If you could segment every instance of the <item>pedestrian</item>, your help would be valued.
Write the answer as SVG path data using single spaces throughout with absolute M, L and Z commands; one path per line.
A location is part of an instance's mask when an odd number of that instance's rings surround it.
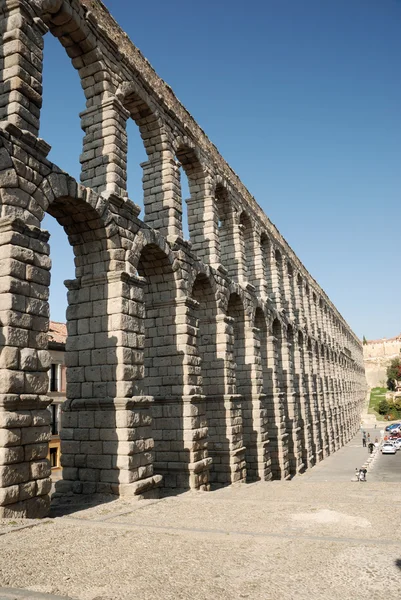
M 377 424 L 377 423 L 375 423 L 374 427 L 376 430 Z
M 364 430 L 362 433 L 362 439 L 363 447 L 366 447 L 366 433 Z
M 375 446 L 371 441 L 368 446 L 369 453 L 372 454 L 373 450 Z
M 367 437 L 368 443 L 370 440 L 370 434 L 368 431 Z
M 375 440 L 375 444 L 378 444 L 378 438 L 376 435 Z

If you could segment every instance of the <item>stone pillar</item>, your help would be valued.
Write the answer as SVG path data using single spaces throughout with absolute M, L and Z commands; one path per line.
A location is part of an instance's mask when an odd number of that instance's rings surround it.
M 316 344 L 313 342 L 309 351 L 309 357 L 311 381 L 310 394 L 311 404 L 313 419 L 313 435 L 315 442 L 315 458 L 316 462 L 320 462 L 323 458 L 323 448 L 320 418 L 321 420 L 321 414 L 319 410 L 318 399 L 318 372 L 316 356 Z
M 254 285 L 259 296 L 264 300 L 268 297 L 268 258 L 266 255 L 268 251 L 267 238 L 255 235 L 255 249 L 254 253 L 255 259 L 254 269 L 255 275 Z
M 328 428 L 329 425 L 328 420 L 326 400 L 325 390 L 324 367 L 321 355 L 319 351 L 319 344 L 316 344 L 315 348 L 314 359 L 316 371 L 317 397 L 318 412 L 320 424 L 320 433 L 322 445 L 322 457 L 323 459 L 329 455 Z
M 154 496 L 154 488 L 161 483 L 161 476 L 153 474 L 153 447 L 151 406 L 153 398 L 140 395 L 140 382 L 143 377 L 143 335 L 144 331 L 143 280 L 129 275 L 124 272 L 114 272 L 93 277 L 87 276 L 66 282 L 69 289 L 67 317 L 68 335 L 66 347 L 67 382 L 67 400 L 63 405 L 61 437 L 63 480 L 57 483 L 56 490 L 59 495 L 70 493 L 109 493 Z
M 3 0 L 0 15 L 0 32 L 2 36 L 2 53 L 0 108 L 0 119 L 9 121 L 21 129 L 26 130 L 36 136 L 39 132 L 40 109 L 42 105 L 42 82 L 43 36 L 47 29 L 39 19 L 35 17 L 28 1 L 24 0 Z
M 183 395 L 182 400 L 184 404 L 183 423 L 184 457 L 189 464 L 185 465 L 185 460 L 180 460 L 180 464 L 176 464 L 177 474 L 176 488 L 183 488 L 181 479 L 187 475 L 181 471 L 189 471 L 189 489 L 196 489 L 209 490 L 209 471 L 212 460 L 207 453 L 207 426 L 205 404 L 205 398 L 202 394 L 200 360 L 196 350 L 196 340 L 197 322 L 193 315 L 198 305 L 197 301 L 189 297 L 176 298 L 176 319 L 177 353 L 182 356 Z M 169 472 L 173 466 L 170 462 L 168 466 Z
M 179 163 L 177 163 L 170 149 L 166 148 L 161 152 L 150 156 L 149 161 L 142 163 L 143 173 L 143 183 L 145 214 L 144 221 L 150 227 L 160 231 L 160 233 L 173 243 L 178 238 L 183 238 L 182 227 L 182 204 Z
M 280 341 L 277 337 L 271 335 L 268 339 L 268 368 L 270 372 L 270 383 L 269 387 L 266 391 L 266 403 L 268 410 L 268 421 L 269 425 L 268 436 L 270 443 L 271 469 L 273 479 L 284 479 L 288 477 L 289 473 L 289 463 L 288 434 L 286 431 L 286 426 L 285 403 L 282 376 L 282 363 Z
M 304 328 L 306 324 L 306 320 L 305 315 L 303 297 L 303 283 L 302 279 L 298 274 L 295 284 L 294 288 L 295 294 L 295 303 L 296 309 L 295 316 L 300 328 Z
M 311 324 L 311 320 L 310 299 L 310 291 L 309 287 L 306 282 L 303 291 L 303 297 L 304 315 L 308 331 L 310 332 L 312 331 Z
M 234 280 L 243 284 L 248 282 L 245 262 L 244 231 L 244 225 L 240 223 L 240 215 L 235 212 L 233 216 L 233 249 L 234 255 L 233 266 L 235 266 L 235 270 L 230 272 L 229 273 Z
M 287 262 L 283 270 L 283 289 L 285 301 L 285 306 L 288 317 L 291 321 L 295 320 L 296 316 L 295 295 L 294 283 L 294 278 L 293 271 L 291 265 Z
M 271 461 L 269 453 L 268 426 L 268 410 L 266 404 L 266 396 L 263 389 L 263 377 L 261 359 L 261 331 L 256 327 L 252 327 L 248 322 L 246 344 L 246 361 L 249 366 L 252 383 L 251 390 L 251 396 L 248 400 L 243 398 L 243 421 L 244 443 L 246 450 L 247 472 L 247 481 L 254 481 L 259 480 L 266 481 L 271 479 Z
M 229 446 L 229 457 L 223 456 L 220 463 L 219 470 L 221 474 L 217 481 L 224 483 L 246 482 L 246 474 L 245 448 L 243 434 L 242 397 L 237 393 L 236 378 L 236 365 L 234 359 L 233 347 L 234 335 L 234 318 L 224 315 L 217 315 L 217 356 L 219 360 L 224 360 L 226 365 L 225 372 L 226 379 L 225 384 L 224 406 L 225 410 L 226 428 Z
M 271 250 L 271 275 L 273 295 L 273 300 L 278 311 L 281 311 L 285 306 L 283 294 L 283 288 L 282 257 L 281 253 L 272 247 Z
M 109 193 L 124 197 L 127 197 L 127 141 L 126 122 L 130 115 L 117 98 L 109 98 L 98 104 L 94 105 L 80 113 L 81 127 L 85 133 L 83 144 L 83 152 L 80 159 L 82 165 L 81 178 L 82 183 L 100 193 Z
M 49 312 L 48 303 L 48 288 L 50 281 L 50 265 L 48 240 L 49 234 L 36 228 L 26 226 L 20 219 L 0 218 L 0 335 L 1 339 L 0 362 L 0 518 L 22 517 L 35 518 L 46 516 L 50 505 L 49 492 L 51 487 L 49 463 L 47 457 L 50 434 L 50 412 L 46 409 L 51 400 L 47 397 L 48 383 L 47 371 L 50 365 L 50 357 L 47 351 L 47 336 Z
M 191 197 L 186 200 L 188 208 L 188 224 L 190 239 L 192 245 L 192 249 L 199 259 L 206 263 L 215 266 L 220 265 L 220 259 L 218 227 L 218 215 L 216 214 L 214 194 L 215 185 L 212 177 L 202 174 L 193 180 L 189 180 L 190 185 Z
M 302 467 L 303 462 L 302 457 L 301 429 L 300 423 L 299 394 L 295 391 L 294 378 L 295 361 L 294 352 L 294 343 L 293 336 L 288 334 L 287 329 L 287 336 L 282 345 L 282 360 L 283 370 L 284 400 L 287 405 L 286 433 L 288 434 L 289 464 L 290 475 L 294 475 L 298 473 Z
M 298 338 L 297 342 L 294 348 L 295 378 L 295 387 L 296 393 L 299 398 L 300 428 L 301 427 L 302 464 L 298 466 L 299 470 L 303 470 L 314 465 L 314 460 L 312 439 L 312 432 L 308 385 L 306 375 L 305 350 L 303 338 Z
M 328 362 L 330 377 L 331 403 L 331 409 L 333 429 L 333 437 L 335 452 L 340 448 L 338 412 L 338 398 L 335 379 L 334 374 L 334 367 L 333 352 L 329 349 L 329 358 Z

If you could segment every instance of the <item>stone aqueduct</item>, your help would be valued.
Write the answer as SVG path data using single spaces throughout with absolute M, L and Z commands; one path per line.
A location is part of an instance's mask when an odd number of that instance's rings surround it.
M 366 388 L 360 341 L 191 116 L 97 0 L 0 0 L 1 45 L 0 132 L 0 294 L 1 344 L 0 367 L 0 516 L 42 516 L 49 510 L 50 470 L 46 459 L 49 434 L 47 329 L 50 268 L 48 233 L 40 228 L 44 213 L 50 213 L 64 228 L 75 253 L 76 279 L 68 281 L 67 401 L 63 412 L 62 447 L 63 480 L 58 483 L 57 494 L 84 493 L 155 494 L 158 487 L 205 490 L 234 482 L 288 478 L 310 467 L 342 446 L 357 431 Z M 61 42 L 78 72 L 87 102 L 80 119 L 84 133 L 81 184 L 46 159 L 50 146 L 38 137 L 42 94 L 43 35 L 49 30 Z M 136 121 L 149 159 L 143 165 L 144 220 L 139 219 L 139 208 L 126 196 L 127 119 Z M 180 166 L 189 180 L 188 220 L 190 242 L 183 240 Z

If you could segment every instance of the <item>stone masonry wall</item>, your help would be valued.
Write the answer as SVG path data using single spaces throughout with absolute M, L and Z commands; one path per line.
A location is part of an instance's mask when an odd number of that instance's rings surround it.
M 45 212 L 53 216 L 63 227 L 75 254 L 75 280 L 68 281 L 67 400 L 63 407 L 61 438 L 63 480 L 57 484 L 57 495 L 107 493 L 153 496 L 160 488 L 205 490 L 230 483 L 293 477 L 340 448 L 358 429 L 366 387 L 360 341 L 197 124 L 97 0 L 0 0 L 0 340 L 0 517 L 46 515 L 49 509 L 50 471 L 46 456 L 50 432 L 47 391 L 50 260 L 47 232 L 40 228 Z M 50 146 L 39 135 L 42 89 L 43 37 L 49 30 L 63 45 L 81 79 L 85 104 L 80 117 L 84 133 L 80 184 L 47 159 Z M 127 119 L 133 119 L 139 129 L 148 158 L 143 167 L 144 216 L 139 218 L 140 209 L 127 197 Z M 183 239 L 180 169 L 184 170 L 189 182 L 188 216 L 189 242 Z
M 365 370 L 367 383 L 370 388 L 377 387 L 386 387 L 387 377 L 386 371 L 391 362 L 391 360 L 400 356 L 401 348 L 401 334 L 391 339 L 384 338 L 380 340 L 368 340 L 363 346 L 363 353 Z

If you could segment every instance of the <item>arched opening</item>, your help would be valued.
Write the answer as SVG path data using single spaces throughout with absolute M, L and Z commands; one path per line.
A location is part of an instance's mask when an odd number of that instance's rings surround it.
M 49 442 L 48 458 L 50 462 L 52 484 L 62 479 L 62 467 L 60 434 L 62 423 L 62 406 L 66 400 L 67 386 L 66 348 L 67 336 L 66 316 L 67 306 L 67 289 L 64 284 L 64 280 L 72 280 L 75 276 L 74 253 L 63 228 L 56 218 L 46 213 L 40 227 L 50 233 L 49 243 L 51 264 L 51 274 L 49 292 L 49 314 L 50 318 L 48 334 L 48 349 L 50 356 L 49 383 L 48 395 L 51 401 L 48 409 L 51 416 L 51 436 Z
M 205 414 L 208 431 L 207 438 L 208 454 L 213 460 L 209 474 L 209 482 L 212 487 L 219 487 L 230 483 L 230 454 L 229 441 L 227 433 L 227 426 L 228 416 L 225 409 L 225 387 L 224 360 L 218 357 L 217 350 L 217 309 L 215 295 L 209 279 L 203 273 L 196 277 L 192 290 L 192 298 L 198 303 L 195 311 L 197 332 L 196 350 L 200 359 L 200 368 L 202 393 L 205 397 Z
M 273 286 L 274 296 L 276 305 L 279 310 L 284 308 L 283 297 L 283 264 L 282 255 L 280 250 L 276 249 L 274 255 L 275 263 L 274 267 Z
M 250 283 L 253 283 L 254 275 L 254 258 L 253 235 L 251 220 L 245 211 L 243 211 L 240 216 L 239 222 L 240 238 L 240 248 L 242 267 L 242 274 L 244 279 Z
M 286 334 L 286 341 L 283 345 L 283 375 L 285 396 L 284 398 L 286 418 L 286 428 L 288 435 L 289 465 L 290 472 L 293 476 L 298 472 L 299 433 L 298 425 L 299 419 L 299 408 L 296 400 L 294 376 L 295 366 L 294 339 L 294 332 L 292 326 L 288 324 Z
M 272 359 L 270 368 L 271 372 L 272 385 L 271 410 L 273 423 L 269 437 L 271 446 L 272 472 L 273 479 L 279 479 L 284 478 L 288 475 L 289 469 L 288 444 L 288 437 L 286 430 L 288 415 L 284 393 L 283 369 L 282 356 L 282 328 L 279 319 L 274 319 L 272 326 L 272 335 L 270 352 Z
M 148 158 L 138 126 L 132 118 L 128 118 L 126 125 L 126 135 L 127 143 L 125 147 L 127 188 L 128 197 L 140 208 L 139 218 L 144 220 L 144 214 L 145 210 L 144 201 L 144 187 L 148 184 L 147 179 L 144 175 L 144 169 L 148 163 Z M 124 145 L 122 141 L 121 151 L 124 156 Z
M 53 366 L 61 366 L 60 353 L 65 354 L 67 388 L 63 389 L 62 375 L 51 366 L 50 373 L 50 386 L 53 402 L 50 406 L 52 417 L 57 413 L 51 406 L 63 402 L 61 408 L 61 451 L 62 479 L 56 482 L 56 496 L 62 496 L 66 492 L 89 494 L 96 493 L 117 493 L 121 483 L 129 479 L 120 472 L 125 469 L 132 479 L 139 476 L 131 464 L 123 466 L 119 441 L 115 409 L 101 410 L 100 401 L 111 407 L 115 399 L 132 395 L 132 383 L 124 381 L 117 371 L 121 350 L 119 346 L 120 312 L 118 307 L 112 308 L 109 286 L 106 274 L 109 269 L 108 232 L 102 219 L 93 207 L 86 201 L 73 196 L 62 196 L 54 200 L 48 207 L 48 213 L 64 229 L 75 256 L 75 278 L 68 281 L 67 340 L 61 340 L 53 335 L 54 324 L 50 331 L 49 349 Z M 54 432 L 50 444 L 50 459 L 55 460 L 52 451 L 55 441 Z M 53 350 L 57 350 L 57 343 L 60 351 L 52 354 Z M 103 440 L 109 440 L 110 444 L 103 444 Z
M 229 275 L 233 277 L 233 254 L 234 250 L 233 245 L 233 231 L 232 208 L 227 189 L 223 185 L 217 184 L 215 192 L 215 217 L 217 221 L 218 239 L 218 243 L 220 255 L 220 262 L 227 270 Z
M 237 394 L 241 395 L 241 412 L 237 416 L 237 434 L 235 438 L 237 442 L 237 447 L 239 442 L 246 446 L 246 438 L 252 434 L 251 427 L 245 430 L 244 426 L 244 422 L 251 423 L 251 387 L 250 367 L 246 362 L 246 343 L 245 320 L 245 313 L 243 303 L 241 297 L 236 293 L 232 293 L 229 298 L 227 309 L 227 316 L 232 319 L 231 328 L 229 355 L 232 359 L 228 361 L 228 381 L 232 383 L 231 388 Z M 242 413 L 242 423 L 238 418 Z M 242 431 L 239 431 L 239 425 L 242 425 Z M 247 456 L 244 456 L 244 460 L 246 464 Z M 240 438 L 242 432 L 243 439 Z
M 268 237 L 264 231 L 260 237 L 260 251 L 261 257 L 260 272 L 256 274 L 256 279 L 259 283 L 259 290 L 262 295 L 267 295 L 268 297 L 272 297 L 271 264 L 270 265 L 271 254 L 271 250 L 269 241 Z
M 303 472 L 308 467 L 308 451 L 307 453 L 308 441 L 307 416 L 305 410 L 304 364 L 303 357 L 303 337 L 301 332 L 295 333 L 293 329 L 289 327 L 289 338 L 291 341 L 291 356 L 294 367 L 294 408 L 299 429 L 296 436 L 298 453 L 297 471 Z
M 205 237 L 205 233 L 203 226 L 205 220 L 204 216 L 205 208 L 204 204 L 205 198 L 205 181 L 204 172 L 194 149 L 182 145 L 176 152 L 176 156 L 179 162 L 180 192 L 182 211 L 182 223 L 184 238 L 190 240 L 195 253 L 201 256 L 208 254 L 209 248 L 208 240 Z
M 287 260 L 286 263 L 286 284 L 285 289 L 286 305 L 291 318 L 293 318 L 295 310 L 295 291 L 294 287 L 295 285 L 294 276 L 294 272 L 292 264 Z
M 182 404 L 183 388 L 183 357 L 177 348 L 176 311 L 176 286 L 172 266 L 166 254 L 156 245 L 150 243 L 143 248 L 137 266 L 138 274 L 145 279 L 143 290 L 143 327 L 141 332 L 144 337 L 144 372 L 142 381 L 138 382 L 140 394 L 153 397 L 152 410 L 152 436 L 154 440 L 154 471 L 163 476 L 163 486 L 168 489 L 187 489 L 189 484 L 188 463 L 188 452 L 184 449 Z
M 315 293 L 316 292 L 312 292 L 312 331 L 315 336 L 318 334 L 318 330 L 317 311 L 317 297 Z
M 163 161 L 161 128 L 156 115 L 146 100 L 136 90 L 133 83 L 125 83 L 117 94 L 126 113 L 122 115 L 119 107 L 115 107 L 114 132 L 113 139 L 107 140 L 116 157 L 111 157 L 113 164 L 108 167 L 110 173 L 107 177 L 112 182 L 119 182 L 123 185 L 126 178 L 126 189 L 131 200 L 140 207 L 141 211 L 139 216 L 155 228 L 159 228 L 158 215 L 163 203 L 163 191 L 162 187 L 163 177 L 168 181 L 168 176 L 163 171 Z M 111 123 L 107 120 L 105 124 Z M 125 122 L 128 113 L 128 118 Z
M 307 326 L 311 331 L 311 317 L 310 296 L 310 289 L 307 283 L 305 283 L 304 293 L 303 297 L 304 303 L 304 307 L 305 317 Z
M 250 448 L 255 458 L 251 464 L 248 474 L 248 479 L 254 481 L 259 479 L 266 480 L 270 478 L 271 474 L 270 464 L 271 462 L 268 448 L 269 428 L 269 420 L 270 416 L 266 414 L 268 405 L 267 399 L 271 383 L 268 367 L 268 330 L 265 316 L 261 308 L 258 307 L 255 312 L 255 326 L 257 334 L 258 346 L 258 351 L 256 355 L 257 377 L 259 384 L 258 396 L 259 394 L 259 405 L 253 407 L 253 437 Z
M 81 170 L 79 158 L 82 152 L 82 139 L 83 135 L 81 127 L 79 114 L 85 107 L 85 99 L 78 71 L 72 67 L 71 60 L 59 40 L 48 32 L 44 37 L 43 76 L 43 102 L 40 114 L 40 136 L 52 146 L 48 158 L 79 181 Z

